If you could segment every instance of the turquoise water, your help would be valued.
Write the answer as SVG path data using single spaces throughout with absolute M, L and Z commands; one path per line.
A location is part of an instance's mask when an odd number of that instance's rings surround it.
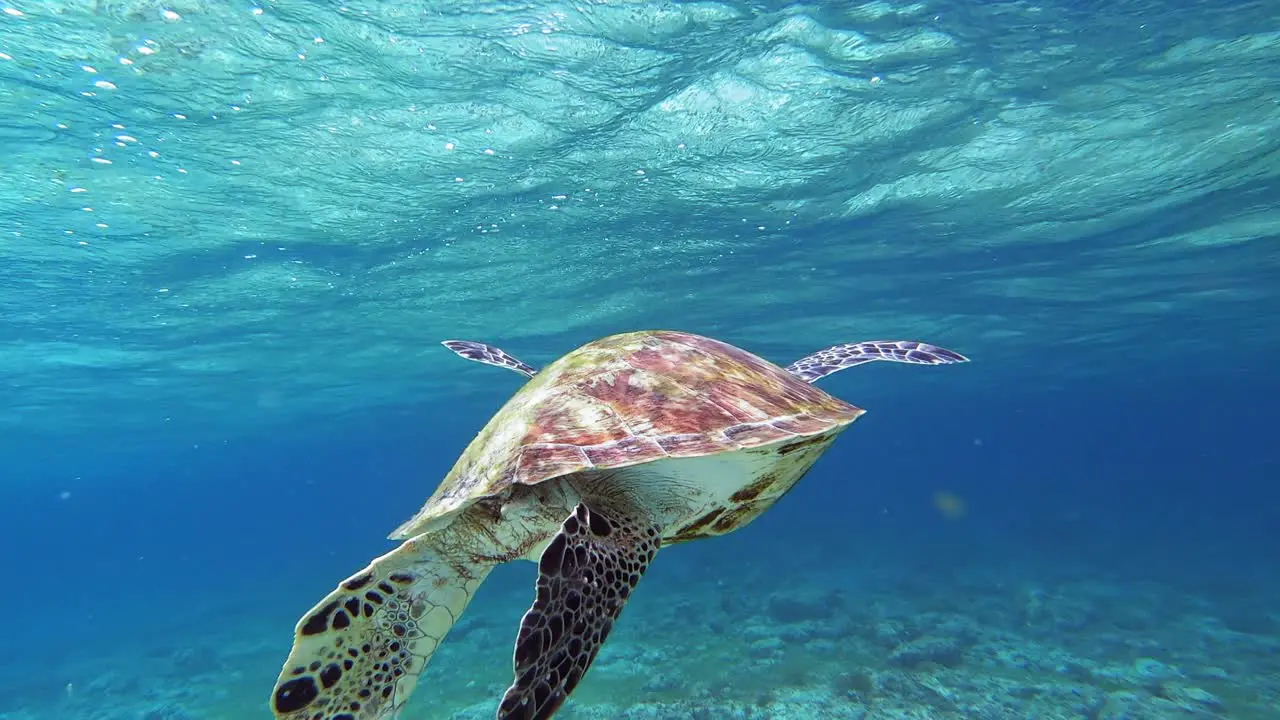
M 450 337 L 493 342 L 536 366 L 606 333 L 657 327 L 711 334 L 782 365 L 835 342 L 889 338 L 923 339 L 969 355 L 971 364 L 936 368 L 874 363 L 822 380 L 822 388 L 869 411 L 775 509 L 731 536 L 661 551 L 561 718 L 1060 719 L 1280 718 L 1280 554 L 1275 359 L 1280 348 L 1280 6 L 1269 2 L 728 3 L 0 1 L 0 565 L 6 577 L 0 719 L 209 720 L 262 718 L 298 618 L 340 581 L 395 545 L 383 538 L 417 510 L 480 427 L 522 384 L 519 375 L 460 361 L 437 343 Z M 517 622 L 533 597 L 533 565 L 499 567 L 435 657 L 400 720 L 491 718 L 508 683 Z

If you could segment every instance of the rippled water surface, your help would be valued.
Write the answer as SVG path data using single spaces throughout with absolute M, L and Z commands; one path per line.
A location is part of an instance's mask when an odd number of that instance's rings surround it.
M 264 423 L 474 387 L 485 374 L 436 360 L 435 340 L 449 335 L 500 339 L 544 360 L 590 337 L 643 322 L 722 334 L 762 351 L 794 352 L 848 337 L 919 335 L 981 347 L 986 358 L 1036 357 L 1034 372 L 1096 373 L 1131 361 L 1134 346 L 1153 356 L 1196 354 L 1224 366 L 1239 342 L 1274 349 L 1276 197 L 1280 37 L 1271 3 L 825 3 L 810 5 L 713 3 L 102 2 L 10 4 L 0 41 L 5 252 L 1 370 L 15 381 L 2 418 L 12 428 L 78 432 L 110 418 L 118 429 L 168 419 L 184 431 L 211 423 L 241 426 L 246 405 Z

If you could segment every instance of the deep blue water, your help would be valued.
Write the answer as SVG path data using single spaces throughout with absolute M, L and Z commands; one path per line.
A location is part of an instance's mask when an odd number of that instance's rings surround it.
M 1277 455 L 1266 401 L 1277 386 L 1260 370 L 1243 371 L 1215 382 L 1205 377 L 1172 385 L 1100 380 L 1053 390 L 1010 389 L 1000 393 L 968 386 L 992 379 L 990 369 L 978 368 L 932 393 L 901 392 L 915 368 L 871 366 L 826 381 L 835 393 L 870 409 L 782 504 L 743 537 L 723 540 L 742 548 L 788 539 L 843 545 L 892 545 L 896 554 L 979 551 L 1023 558 L 1041 551 L 1109 565 L 1120 571 L 1204 589 L 1239 583 L 1257 593 L 1275 592 L 1272 564 L 1277 548 Z M 7 524 L 11 546 L 39 537 L 23 559 L 36 569 L 77 565 L 78 583 L 123 585 L 109 597 L 62 595 L 58 612 L 68 624 L 86 623 L 102 604 L 128 606 L 154 595 L 154 588 L 129 586 L 160 575 L 165 589 L 184 593 L 249 592 L 261 582 L 308 582 L 319 587 L 389 545 L 381 539 L 414 511 L 455 459 L 443 449 L 460 450 L 519 380 L 513 375 L 489 397 L 450 403 L 442 410 L 404 407 L 355 421 L 341 436 L 249 438 L 197 448 L 158 448 L 155 457 L 108 469 L 93 467 L 92 447 L 77 449 L 82 480 L 15 493 L 17 512 Z M 938 491 L 952 492 L 967 504 L 964 518 L 950 520 L 936 511 L 931 497 Z
M 1276 633 L 1277 532 L 1276 454 L 1266 400 L 1277 388 L 1261 367 L 1170 383 L 1114 376 L 1047 389 L 999 387 L 998 372 L 975 364 L 929 393 L 910 391 L 912 368 L 871 366 L 826 381 L 834 392 L 871 409 L 791 494 L 759 521 L 732 537 L 665 550 L 632 602 L 652 608 L 664 604 L 663 592 L 683 575 L 724 574 L 767 563 L 847 584 L 852 593 L 869 584 L 859 573 L 892 572 L 906 594 L 916 585 L 955 585 L 959 592 L 1082 579 L 1114 586 L 1122 601 L 1129 587 L 1154 582 L 1173 598 L 1185 594 L 1204 599 L 1227 624 L 1254 633 Z M 258 632 L 276 623 L 274 645 L 285 646 L 292 621 L 333 583 L 392 545 L 380 538 L 410 514 L 453 460 L 442 449 L 462 447 L 519 378 L 493 382 L 492 395 L 447 403 L 443 409 L 404 406 L 356 420 L 339 436 L 247 438 L 200 448 L 157 448 L 157 457 L 107 469 L 92 468 L 92 448 L 81 448 L 82 481 L 62 483 L 72 495 L 63 501 L 47 487 L 14 493 L 16 512 L 6 526 L 6 545 L 22 549 L 20 584 L 31 591 L 8 595 L 5 610 L 26 620 L 8 633 L 18 644 L 33 643 L 34 657 L 64 663 L 70 654 L 105 653 L 142 633 L 146 644 L 181 647 L 208 634 L 235 634 L 220 622 L 253 619 Z M 497 572 L 471 610 L 513 633 L 516 610 L 530 594 L 531 565 Z M 964 501 L 964 516 L 947 517 L 933 503 L 940 490 Z M 37 666 L 18 673 L 57 693 L 64 681 Z M 506 651 L 487 647 L 490 672 L 500 672 Z M 625 614 L 619 636 L 644 636 Z M 252 690 L 250 678 L 238 678 L 233 690 Z

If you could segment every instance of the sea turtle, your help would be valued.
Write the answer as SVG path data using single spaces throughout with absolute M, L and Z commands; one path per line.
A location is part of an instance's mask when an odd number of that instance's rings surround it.
M 629 596 L 659 549 L 669 544 L 721 535 L 744 526 L 781 498 L 862 411 L 809 384 L 837 370 L 876 360 L 933 365 L 965 362 L 965 356 L 915 341 L 876 341 L 833 346 L 798 360 L 784 369 L 725 342 L 680 331 L 641 331 L 610 336 L 584 344 L 539 371 L 489 344 L 448 340 L 442 344 L 465 358 L 514 370 L 530 378 L 479 432 L 420 511 L 389 536 L 404 543 L 348 578 L 297 622 L 293 645 L 269 702 L 279 720 L 387 720 L 400 712 L 430 658 L 495 564 L 521 559 L 538 562 L 535 598 L 520 622 L 514 649 L 514 680 L 499 703 L 498 720 L 545 720 L 556 712 L 587 671 Z

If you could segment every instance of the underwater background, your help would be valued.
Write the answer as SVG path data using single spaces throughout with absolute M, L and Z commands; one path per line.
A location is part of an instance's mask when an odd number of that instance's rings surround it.
M 557 718 L 1045 719 L 1280 718 L 1280 444 L 1276 443 L 1280 345 L 1280 5 L 1273 2 L 523 2 L 0 0 L 0 540 L 3 720 L 204 720 L 270 718 L 267 701 L 299 617 L 343 579 L 394 545 L 384 537 L 415 512 L 483 424 L 523 382 L 519 375 L 462 361 L 437 344 L 450 337 L 491 342 L 536 366 L 605 333 L 660 327 L 708 334 L 782 364 L 837 342 L 919 338 L 966 354 L 972 363 L 937 368 L 875 363 L 825 378 L 820 387 L 868 411 L 780 504 L 735 535 L 661 551 L 593 667 Z M 516 627 L 533 594 L 533 564 L 495 570 L 427 670 L 400 720 L 490 718 L 509 680 Z

